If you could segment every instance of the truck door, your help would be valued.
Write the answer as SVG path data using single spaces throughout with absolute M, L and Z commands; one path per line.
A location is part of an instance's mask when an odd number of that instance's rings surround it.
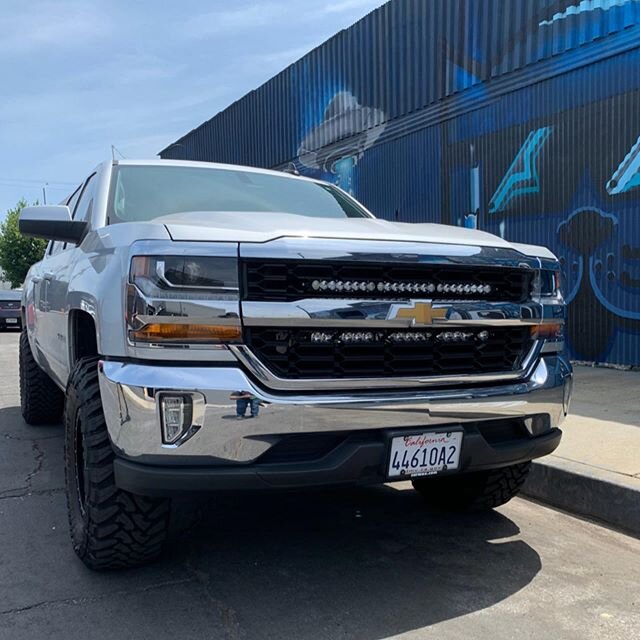
M 52 372 L 59 381 L 66 383 L 69 370 L 69 315 L 68 294 L 70 277 L 80 249 L 72 243 L 65 243 L 60 252 L 49 260 L 43 276 L 47 284 L 47 340 L 51 349 L 51 364 Z M 95 173 L 85 181 L 80 196 L 71 216 L 75 220 L 91 220 L 95 187 Z
M 52 305 L 58 303 L 55 288 L 52 284 L 55 278 L 55 271 L 61 268 L 68 256 L 62 255 L 66 253 L 64 242 L 54 241 L 51 242 L 39 267 L 37 277 L 34 281 L 34 327 L 32 331 L 36 345 L 43 360 L 42 364 L 50 374 L 62 381 L 64 379 L 59 377 L 60 372 L 59 359 L 60 349 L 56 342 L 55 322 L 52 317 L 60 311 Z M 75 209 L 81 194 L 83 185 L 80 185 L 64 203 L 68 206 L 72 214 Z

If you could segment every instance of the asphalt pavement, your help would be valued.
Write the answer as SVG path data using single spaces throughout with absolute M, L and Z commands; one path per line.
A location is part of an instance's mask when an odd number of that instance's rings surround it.
M 30 428 L 20 418 L 17 373 L 17 333 L 0 333 L 0 639 L 84 638 L 88 639 L 155 638 L 288 640 L 469 638 L 640 639 L 640 540 L 523 499 L 516 499 L 493 513 L 478 515 L 450 515 L 427 509 L 407 483 L 372 488 L 270 495 L 229 495 L 177 502 L 170 547 L 161 561 L 143 569 L 98 574 L 88 571 L 76 558 L 69 543 L 63 487 L 61 426 Z

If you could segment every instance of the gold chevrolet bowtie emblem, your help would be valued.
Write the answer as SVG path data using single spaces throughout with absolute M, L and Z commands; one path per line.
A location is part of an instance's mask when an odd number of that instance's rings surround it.
M 396 318 L 404 318 L 411 319 L 413 325 L 432 325 L 434 319 L 442 319 L 446 318 L 447 312 L 447 308 L 440 308 L 434 309 L 430 303 L 419 302 L 410 308 L 402 308 L 397 311 Z

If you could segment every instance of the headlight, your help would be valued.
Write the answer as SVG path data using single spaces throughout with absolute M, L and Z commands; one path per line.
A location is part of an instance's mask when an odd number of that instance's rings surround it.
M 534 298 L 542 296 L 558 296 L 560 293 L 560 271 L 549 269 L 542 269 L 537 272 L 533 282 L 533 294 Z
M 129 340 L 134 344 L 161 346 L 217 345 L 230 342 L 238 342 L 241 338 L 239 314 L 238 278 L 237 259 L 230 257 L 190 256 L 136 256 L 132 258 L 127 296 L 127 327 Z
M 174 293 L 183 298 L 185 293 L 179 290 L 189 289 L 196 297 L 199 290 L 201 296 L 210 297 L 212 293 L 219 295 L 229 295 L 236 299 L 238 294 L 238 279 L 237 262 L 234 258 L 224 257 L 158 256 L 137 256 L 132 259 L 131 270 L 131 281 L 138 286 L 144 294 L 153 295 L 161 291 L 164 295 Z

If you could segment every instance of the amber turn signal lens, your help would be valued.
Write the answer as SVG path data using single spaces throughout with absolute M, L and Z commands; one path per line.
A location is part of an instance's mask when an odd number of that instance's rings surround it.
M 150 323 L 137 330 L 131 331 L 130 336 L 134 341 L 145 342 L 161 342 L 165 341 L 176 342 L 201 342 L 206 343 L 235 342 L 241 339 L 241 328 L 236 326 L 194 324 Z
M 562 336 L 562 330 L 563 326 L 562 323 L 545 323 L 531 327 L 531 334 L 534 339 L 555 339 Z

